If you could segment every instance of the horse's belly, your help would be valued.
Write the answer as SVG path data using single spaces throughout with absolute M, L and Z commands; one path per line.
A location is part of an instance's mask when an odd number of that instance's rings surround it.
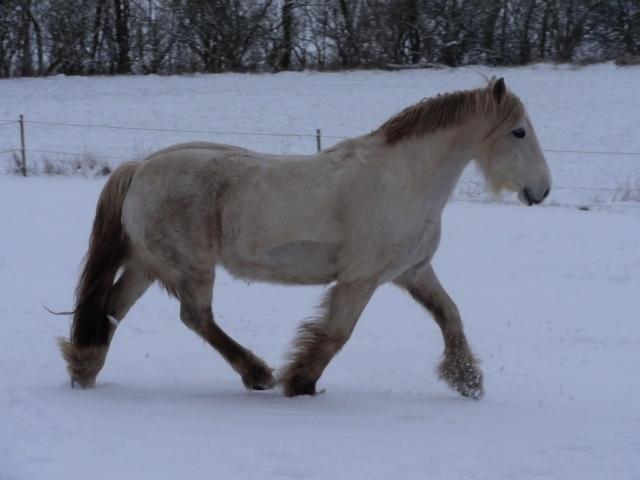
M 271 248 L 261 254 L 243 258 L 232 256 L 223 259 L 223 265 L 233 274 L 240 277 L 282 283 L 313 284 L 324 284 L 335 280 L 337 274 L 336 259 L 337 245 L 332 243 L 302 240 L 283 243 Z

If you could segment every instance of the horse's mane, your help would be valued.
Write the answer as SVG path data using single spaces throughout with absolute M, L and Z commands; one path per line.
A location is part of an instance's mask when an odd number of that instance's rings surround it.
M 524 107 L 518 97 L 507 90 L 502 98 L 498 102 L 491 92 L 496 79 L 491 79 L 487 87 L 478 89 L 439 94 L 434 97 L 426 98 L 398 113 L 383 124 L 376 132 L 381 132 L 388 144 L 394 144 L 408 137 L 430 133 L 442 128 L 460 125 L 470 117 L 485 116 L 491 116 L 496 123 L 492 130 L 502 125 L 515 122 L 524 115 Z

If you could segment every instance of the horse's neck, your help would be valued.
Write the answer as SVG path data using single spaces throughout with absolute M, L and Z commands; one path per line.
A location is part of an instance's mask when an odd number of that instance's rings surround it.
M 451 195 L 463 171 L 472 159 L 472 155 L 463 135 L 453 131 L 410 138 L 405 140 L 396 145 L 384 149 L 382 161 L 402 177 L 406 186 L 415 196 L 417 201 L 439 213 Z

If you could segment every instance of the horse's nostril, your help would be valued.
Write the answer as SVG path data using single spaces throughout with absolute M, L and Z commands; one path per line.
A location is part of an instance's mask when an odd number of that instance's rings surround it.
M 543 199 L 546 199 L 550 192 L 550 190 L 548 187 L 543 194 Z

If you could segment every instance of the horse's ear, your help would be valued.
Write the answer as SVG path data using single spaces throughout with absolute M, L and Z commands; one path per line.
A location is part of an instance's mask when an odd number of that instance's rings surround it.
M 506 86 L 503 77 L 493 82 L 492 83 L 492 93 L 494 98 L 498 104 L 502 101 L 506 93 Z

